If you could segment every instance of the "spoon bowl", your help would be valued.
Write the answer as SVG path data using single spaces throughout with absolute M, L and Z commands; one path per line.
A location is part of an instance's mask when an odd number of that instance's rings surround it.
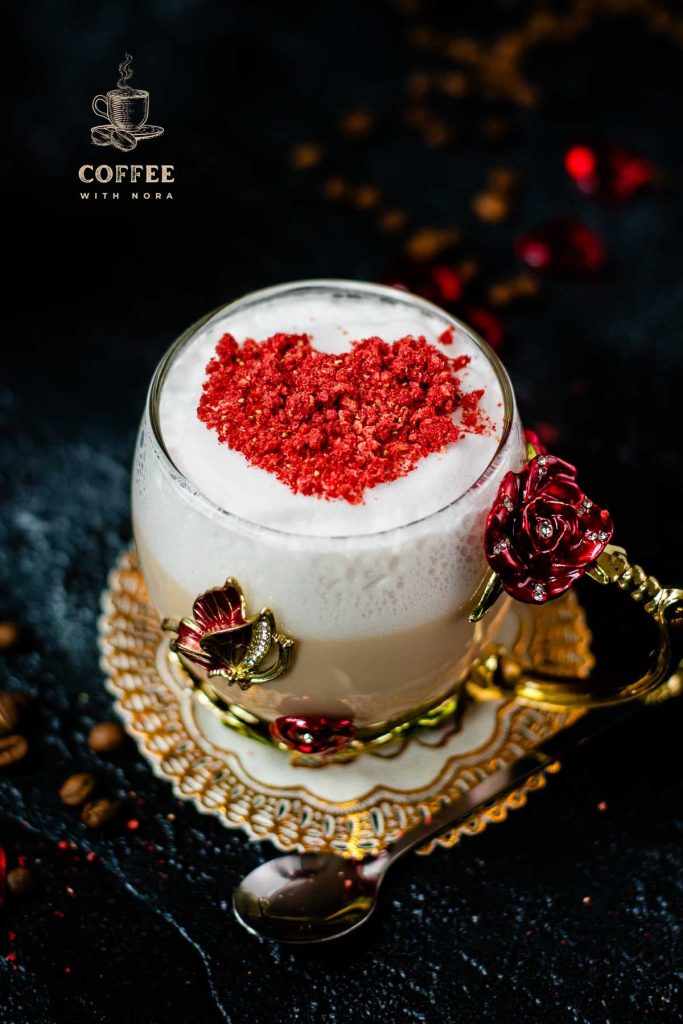
M 250 932 L 269 939 L 296 944 L 318 943 L 339 938 L 365 923 L 375 908 L 378 884 L 373 878 L 367 877 L 360 863 L 330 854 L 303 853 L 283 856 L 259 866 L 243 879 L 233 896 L 234 911 L 238 919 Z

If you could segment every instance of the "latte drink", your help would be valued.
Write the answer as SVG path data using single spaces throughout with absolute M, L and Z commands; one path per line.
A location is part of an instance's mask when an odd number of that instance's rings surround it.
M 246 689 L 223 685 L 225 698 L 268 722 L 289 713 L 303 696 L 312 714 L 335 716 L 342 707 L 361 735 L 375 734 L 449 695 L 496 621 L 495 614 L 476 627 L 467 620 L 486 582 L 488 569 L 483 549 L 484 521 L 506 471 L 520 469 L 525 457 L 522 432 L 505 372 L 492 351 L 463 325 L 429 303 L 396 289 L 345 281 L 310 281 L 263 290 L 225 307 L 190 329 L 172 348 L 157 370 L 137 445 L 133 487 L 134 528 L 141 566 L 151 598 L 162 617 L 189 618 L 196 596 L 234 576 L 241 584 L 249 615 L 270 607 L 279 631 L 294 641 L 289 669 L 273 681 Z M 450 441 L 413 454 L 420 423 L 405 438 L 405 459 L 392 470 L 380 468 L 369 483 L 361 474 L 334 477 L 324 493 L 315 493 L 317 473 L 325 480 L 335 443 L 313 429 L 299 462 L 268 455 L 274 412 L 283 417 L 294 401 L 304 410 L 322 408 L 358 433 L 358 445 L 368 444 L 384 458 L 381 438 L 403 420 L 399 410 L 383 435 L 375 417 L 345 398 L 340 385 L 338 400 L 288 381 L 249 417 L 242 413 L 245 392 L 227 392 L 216 409 L 207 371 L 225 334 L 233 337 L 232 361 L 239 380 L 241 347 L 250 338 L 252 369 L 261 343 L 280 335 L 308 340 L 281 344 L 284 368 L 291 352 L 303 344 L 336 359 L 340 380 L 348 369 L 346 358 L 366 339 L 381 339 L 389 347 L 400 339 L 424 339 L 419 345 L 404 344 L 405 352 L 436 350 L 441 363 L 456 366 L 464 401 L 449 415 L 458 428 Z M 407 385 L 397 369 L 395 387 L 406 387 L 406 401 L 419 402 L 429 383 Z M 225 439 L 240 438 L 238 448 Z

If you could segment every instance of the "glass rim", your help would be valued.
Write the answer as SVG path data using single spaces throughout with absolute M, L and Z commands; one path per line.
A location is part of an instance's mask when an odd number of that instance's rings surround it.
M 159 456 L 167 469 L 183 485 L 183 489 L 214 512 L 258 532 L 263 531 L 280 537 L 324 541 L 339 541 L 358 540 L 395 534 L 431 520 L 453 508 L 478 489 L 492 476 L 501 460 L 511 432 L 516 408 L 513 389 L 504 365 L 486 341 L 468 325 L 428 300 L 400 288 L 349 279 L 324 278 L 298 280 L 253 291 L 219 306 L 192 323 L 171 345 L 162 357 L 154 372 L 147 396 L 146 409 Z M 178 468 L 165 445 L 160 421 L 159 406 L 162 389 L 171 366 L 180 353 L 204 327 L 220 314 L 244 306 L 248 307 L 286 292 L 315 289 L 337 289 L 360 293 L 378 293 L 389 299 L 418 307 L 443 319 L 466 333 L 487 360 L 494 371 L 503 397 L 503 429 L 496 450 L 479 476 L 463 492 L 440 508 L 409 522 L 383 529 L 351 534 L 313 534 L 282 529 L 262 524 L 223 508 L 207 496 Z

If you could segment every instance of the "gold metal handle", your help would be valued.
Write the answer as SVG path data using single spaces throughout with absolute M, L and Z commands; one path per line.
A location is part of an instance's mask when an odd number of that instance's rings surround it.
M 655 622 L 658 632 L 658 644 L 647 671 L 633 683 L 606 679 L 599 676 L 584 678 L 554 676 L 533 672 L 518 664 L 501 648 L 492 647 L 484 651 L 471 667 L 467 684 L 470 693 L 480 699 L 493 699 L 512 696 L 525 703 L 550 707 L 594 707 L 624 703 L 632 700 L 659 701 L 683 692 L 683 590 L 663 587 L 639 567 L 630 563 L 624 549 L 608 544 L 588 574 L 602 585 L 614 584 L 628 594 Z

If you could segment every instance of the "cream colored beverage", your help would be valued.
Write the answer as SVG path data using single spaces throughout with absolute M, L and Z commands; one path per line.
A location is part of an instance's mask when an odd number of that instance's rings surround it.
M 396 289 L 345 281 L 308 281 L 265 290 L 228 305 L 189 330 L 166 356 L 156 374 L 138 440 L 133 485 L 134 528 L 142 571 L 160 617 L 190 618 L 195 597 L 231 577 L 239 580 L 249 611 L 271 608 L 280 632 L 293 640 L 290 665 L 276 680 L 244 690 L 221 681 L 221 695 L 267 721 L 289 712 L 304 697 L 312 714 L 337 716 L 341 706 L 360 734 L 372 735 L 449 695 L 495 622 L 494 616 L 476 627 L 467 620 L 489 572 L 481 543 L 485 519 L 505 472 L 519 469 L 525 459 L 522 432 L 505 372 L 491 351 L 463 325 L 429 303 Z M 248 456 L 260 441 L 256 423 L 246 452 L 230 447 L 219 429 L 198 414 L 217 344 L 228 334 L 240 346 L 281 335 L 306 337 L 311 348 L 342 361 L 364 339 L 380 338 L 389 345 L 406 338 L 420 339 L 449 360 L 456 360 L 463 394 L 476 397 L 477 429 L 466 405 L 451 413 L 458 439 L 423 455 L 405 473 L 364 488 L 354 499 L 297 490 L 296 472 L 278 474 Z M 221 408 L 231 417 L 230 393 Z M 318 458 L 332 458 L 323 445 Z M 235 391 L 234 422 L 240 415 Z

